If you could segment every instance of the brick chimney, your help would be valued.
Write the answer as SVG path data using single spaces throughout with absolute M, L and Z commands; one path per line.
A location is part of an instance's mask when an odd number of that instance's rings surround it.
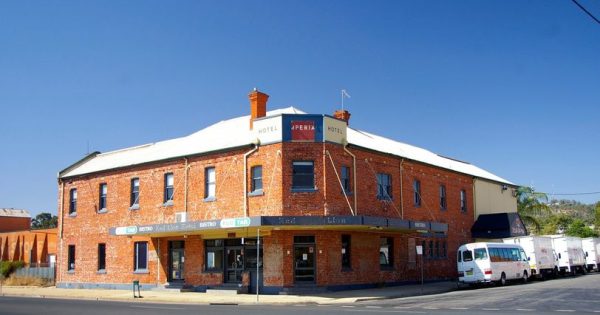
M 250 125 L 250 129 L 254 128 L 253 127 L 253 123 L 254 119 L 260 118 L 266 116 L 266 105 L 269 97 L 270 96 L 255 89 L 248 95 L 250 102 L 251 112 Z
M 349 124 L 349 120 L 351 115 L 347 110 L 336 110 L 333 115 L 335 118 L 346 121 L 347 126 Z

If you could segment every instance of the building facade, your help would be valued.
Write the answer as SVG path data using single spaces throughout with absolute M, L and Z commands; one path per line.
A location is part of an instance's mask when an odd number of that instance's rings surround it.
M 129 288 L 131 281 L 139 280 L 143 288 L 170 286 L 188 287 L 201 291 L 211 287 L 240 286 L 254 292 L 258 286 L 261 292 L 275 293 L 296 288 L 345 289 L 413 282 L 419 280 L 422 263 L 426 279 L 448 279 L 456 276 L 455 252 L 459 245 L 471 241 L 471 228 L 475 220 L 474 181 L 479 178 L 499 187 L 513 184 L 473 165 L 437 155 L 428 151 L 347 127 L 350 115 L 347 111 L 338 111 L 333 116 L 306 114 L 294 108 L 266 112 L 267 95 L 254 90 L 250 95 L 251 115 L 221 122 L 186 137 L 105 153 L 94 153 L 59 173 L 59 257 L 57 283 L 58 287 L 101 288 Z M 416 246 L 422 246 L 424 255 L 417 255 Z

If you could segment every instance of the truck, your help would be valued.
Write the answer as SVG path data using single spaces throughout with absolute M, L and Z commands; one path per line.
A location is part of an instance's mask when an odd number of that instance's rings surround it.
M 569 274 L 574 276 L 577 272 L 583 274 L 587 271 L 585 269 L 586 261 L 585 256 L 583 251 L 581 238 L 559 235 L 552 235 L 552 245 L 558 259 L 558 269 L 561 275 Z
M 595 271 L 600 271 L 600 238 L 595 238 L 589 237 L 591 238 L 582 238 L 582 245 L 586 260 L 586 267 L 588 272 Z
M 555 276 L 559 270 L 557 266 L 552 244 L 552 238 L 545 236 L 524 236 L 520 237 L 515 237 L 502 239 L 504 243 L 521 245 L 525 252 L 531 269 L 530 276 L 543 279 L 551 276 Z

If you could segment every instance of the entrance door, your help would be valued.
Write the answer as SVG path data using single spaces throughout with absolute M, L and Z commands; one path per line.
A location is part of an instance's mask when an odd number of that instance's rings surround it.
M 239 246 L 233 247 L 226 247 L 225 276 L 225 282 L 230 283 L 240 283 L 242 280 L 242 273 L 244 269 L 243 247 Z
M 295 282 L 315 283 L 315 244 L 301 244 L 295 243 L 294 248 L 294 270 Z M 313 242 L 314 242 L 314 237 L 311 237 Z
M 169 241 L 169 277 L 168 282 L 180 282 L 184 280 L 184 241 Z

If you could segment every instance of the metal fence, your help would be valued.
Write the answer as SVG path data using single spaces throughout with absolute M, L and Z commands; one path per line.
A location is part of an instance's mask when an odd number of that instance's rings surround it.
M 32 277 L 36 278 L 49 279 L 53 281 L 55 280 L 55 267 L 27 267 L 21 268 L 16 270 L 14 274 L 20 277 Z

